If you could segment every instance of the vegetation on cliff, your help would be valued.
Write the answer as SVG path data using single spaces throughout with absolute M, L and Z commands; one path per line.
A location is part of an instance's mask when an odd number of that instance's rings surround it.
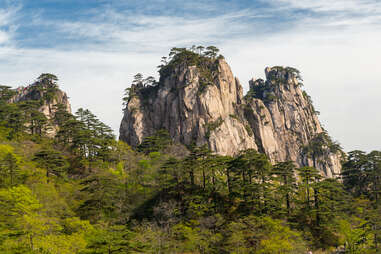
M 218 60 L 223 59 L 223 55 L 218 55 L 219 49 L 214 46 L 202 47 L 204 46 L 193 46 L 190 48 L 177 48 L 175 47 L 171 49 L 168 57 L 162 57 L 161 63 L 158 67 L 158 71 L 160 76 L 159 82 L 157 81 L 151 76 L 144 78 L 141 73 L 136 74 L 130 87 L 126 88 L 123 99 L 123 105 L 126 106 L 129 101 L 135 96 L 140 96 L 144 101 L 155 96 L 159 86 L 163 84 L 164 80 L 174 73 L 179 66 L 196 66 L 200 74 L 200 79 L 199 94 L 205 91 L 206 87 L 215 83 L 215 76 L 217 75 L 218 65 Z

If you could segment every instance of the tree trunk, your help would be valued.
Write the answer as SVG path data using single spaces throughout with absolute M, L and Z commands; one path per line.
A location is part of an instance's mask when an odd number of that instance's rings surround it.
M 228 191 L 229 197 L 231 193 L 231 187 L 230 176 L 230 172 L 228 168 L 226 172 L 227 177 L 227 181 Z
M 307 205 L 309 209 L 310 207 L 310 189 L 308 188 L 310 188 L 309 184 L 309 180 L 307 178 L 306 184 L 307 198 Z
M 206 186 L 206 181 L 205 170 L 203 167 L 202 171 L 203 177 L 203 190 L 205 190 Z
M 317 226 L 320 226 L 320 220 L 319 205 L 319 200 L 318 195 L 319 193 L 317 188 L 314 188 L 314 199 L 315 203 L 316 215 L 316 222 Z
M 262 184 L 262 192 L 264 203 L 264 211 L 262 212 L 266 213 L 267 209 L 267 200 L 266 189 L 265 184 L 266 182 L 264 177 L 263 175 L 261 180 Z
M 286 195 L 286 200 L 287 214 L 290 215 L 290 196 L 287 190 Z M 284 179 L 284 185 L 287 186 L 288 184 L 287 177 L 285 174 Z
M 194 177 L 194 173 L 192 168 L 190 171 L 191 188 L 192 187 L 193 189 L 195 184 Z

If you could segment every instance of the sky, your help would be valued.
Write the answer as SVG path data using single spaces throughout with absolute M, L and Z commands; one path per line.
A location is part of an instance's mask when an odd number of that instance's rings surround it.
M 330 135 L 342 145 L 345 151 L 358 150 L 381 150 L 381 118 L 379 112 L 381 106 L 381 1 L 375 0 L 197 0 L 189 1 L 165 0 L 0 0 L 0 84 L 16 87 L 31 83 L 42 73 L 52 73 L 58 76 L 61 89 L 67 92 L 74 112 L 79 108 L 88 108 L 118 133 L 120 122 L 122 118 L 122 98 L 124 89 L 130 86 L 133 75 L 139 72 L 145 75 L 158 77 L 156 66 L 160 64 L 160 58 L 167 55 L 171 47 L 189 47 L 193 45 L 213 45 L 219 48 L 246 91 L 251 77 L 264 78 L 265 66 L 291 66 L 301 70 L 305 90 L 311 95 L 316 109 L 321 112 L 320 120 Z

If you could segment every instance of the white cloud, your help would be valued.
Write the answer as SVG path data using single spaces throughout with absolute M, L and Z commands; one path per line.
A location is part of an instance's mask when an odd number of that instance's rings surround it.
M 255 16 L 247 10 L 240 11 L 214 17 L 194 18 L 163 16 L 138 15 L 130 16 L 125 16 L 114 10 L 106 10 L 107 20 L 102 22 L 65 22 L 57 25 L 61 32 L 67 33 L 74 37 L 79 37 L 102 42 L 106 44 L 116 46 L 120 49 L 127 45 L 135 50 L 146 50 L 155 51 L 172 46 L 187 45 L 194 43 L 207 43 L 213 41 L 224 39 L 234 34 L 245 32 L 250 29 L 250 25 L 241 19 Z
M 305 0 L 301 1 L 297 0 L 273 0 L 272 5 L 280 11 L 287 9 L 288 10 L 303 10 L 305 15 L 300 17 L 299 25 L 308 25 L 312 24 L 318 26 L 331 26 L 335 27 L 352 26 L 360 26 L 368 24 L 381 25 L 381 2 L 377 0 L 338 0 L 334 1 L 328 0 Z
M 13 24 L 17 16 L 17 12 L 19 11 L 20 7 L 21 6 L 12 6 L 12 7 L 0 9 L 0 46 L 10 42 L 16 30 L 17 26 Z
M 305 0 L 301 1 L 297 0 L 275 0 L 274 3 L 279 4 L 280 3 L 289 8 L 307 9 L 311 10 L 315 12 L 336 12 L 363 13 L 364 15 L 369 14 L 375 14 L 380 12 L 381 4 L 378 0 L 334 0 L 336 1 L 328 0 Z
M 0 45 L 5 43 L 5 42 L 9 41 L 9 37 L 8 33 L 0 30 Z

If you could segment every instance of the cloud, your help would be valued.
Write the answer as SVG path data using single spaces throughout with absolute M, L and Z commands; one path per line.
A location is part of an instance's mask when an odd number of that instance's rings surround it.
M 338 0 L 334 1 L 326 0 L 305 0 L 301 1 L 295 0 L 277 0 L 272 1 L 272 5 L 281 10 L 304 11 L 304 18 L 302 15 L 300 18 L 304 25 L 314 24 L 318 26 L 332 26 L 336 27 L 351 26 L 361 26 L 365 24 L 381 25 L 381 2 L 374 0 Z
M 155 51 L 172 46 L 188 46 L 195 43 L 201 44 L 222 41 L 231 36 L 242 34 L 251 29 L 251 24 L 244 20 L 257 17 L 248 10 L 243 10 L 213 17 L 194 18 L 196 17 L 163 16 L 141 15 L 125 16 L 114 10 L 107 10 L 105 16 L 110 17 L 105 20 L 101 16 L 101 22 L 97 20 L 90 22 L 66 22 L 56 25 L 59 31 L 74 38 L 82 38 L 81 43 L 89 43 L 107 45 L 112 45 L 112 48 L 135 50 Z
M 283 7 L 286 6 L 289 8 L 300 9 L 307 9 L 317 13 L 328 12 L 333 12 L 362 13 L 365 15 L 371 14 L 375 14 L 380 12 L 381 4 L 378 0 L 338 0 L 334 1 L 328 0 L 318 0 L 320 1 L 312 0 L 305 0 L 301 1 L 295 0 L 276 0 L 271 2 L 275 4 L 283 4 Z
M 0 45 L 5 43 L 10 40 L 10 35 L 8 31 L 7 30 L 7 25 L 9 24 L 10 20 L 10 13 L 6 10 L 4 10 L 0 9 Z
M 17 25 L 13 24 L 17 18 L 18 11 L 20 10 L 20 6 L 9 6 L 11 7 L 4 8 L 0 8 L 0 46 L 6 44 L 10 43 L 17 29 Z

